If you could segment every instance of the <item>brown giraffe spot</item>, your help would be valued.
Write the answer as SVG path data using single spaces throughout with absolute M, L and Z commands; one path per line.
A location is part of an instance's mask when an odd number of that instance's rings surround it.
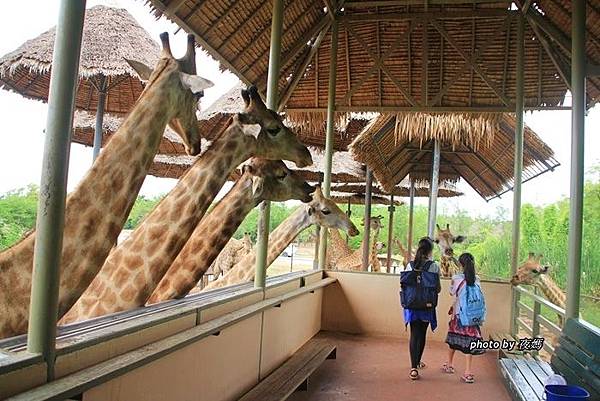
M 143 229 L 133 240 L 133 244 L 131 247 L 131 252 L 134 253 L 138 253 L 143 249 L 144 243 L 143 239 L 145 235 L 145 229 Z
M 125 265 L 127 269 L 132 270 L 139 268 L 138 267 L 143 265 L 143 259 L 141 256 L 137 255 L 133 254 L 135 255 L 129 255 L 124 258 L 124 265 Z
M 140 271 L 136 276 L 134 280 L 134 285 L 139 288 L 141 288 L 146 281 L 145 271 Z
M 117 299 L 117 298 L 116 294 L 112 291 L 110 293 L 105 295 L 102 300 L 102 303 L 109 305 L 112 305 L 116 303 Z
M 125 301 L 126 302 L 131 302 L 133 299 L 136 293 L 136 289 L 133 285 L 128 285 L 121 293 L 121 299 Z

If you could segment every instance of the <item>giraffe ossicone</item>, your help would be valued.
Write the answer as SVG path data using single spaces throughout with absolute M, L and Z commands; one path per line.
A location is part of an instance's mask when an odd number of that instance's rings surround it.
M 440 265 L 441 275 L 445 277 L 449 277 L 461 271 L 458 262 L 454 256 L 454 252 L 453 245 L 456 243 L 461 243 L 467 238 L 462 235 L 455 235 L 451 232 L 449 224 L 445 224 L 447 228 L 443 229 L 436 223 L 436 233 L 434 242 L 438 244 L 440 251 Z
M 163 48 L 160 58 L 154 70 L 135 61 L 130 61 L 131 66 L 147 80 L 146 86 L 132 110 L 99 155 L 90 169 L 67 198 L 66 203 L 60 271 L 58 317 L 62 317 L 77 300 L 97 274 L 114 244 L 128 216 L 158 148 L 165 129 L 168 124 L 181 138 L 188 153 L 195 156 L 200 150 L 200 139 L 195 113 L 204 89 L 213 86 L 211 82 L 195 75 L 195 52 L 193 37 L 188 37 L 188 48 L 185 56 L 178 60 L 173 58 L 169 49 L 168 33 L 161 34 Z M 14 246 L 0 253 L 0 338 L 25 333 L 28 325 L 35 233 L 31 232 Z M 183 85 L 181 79 L 183 73 L 190 85 Z

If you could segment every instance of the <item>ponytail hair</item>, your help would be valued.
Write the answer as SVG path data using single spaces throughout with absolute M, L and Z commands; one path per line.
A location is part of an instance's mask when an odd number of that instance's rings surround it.
M 417 269 L 423 266 L 427 261 L 430 255 L 433 250 L 433 243 L 431 239 L 427 237 L 424 237 L 419 241 L 418 246 L 413 263 L 413 269 Z
M 475 271 L 474 258 L 472 254 L 468 253 L 462 253 L 459 258 L 459 262 L 463 268 L 463 273 L 465 277 L 466 283 L 469 286 L 473 286 L 475 283 L 475 275 L 476 275 Z

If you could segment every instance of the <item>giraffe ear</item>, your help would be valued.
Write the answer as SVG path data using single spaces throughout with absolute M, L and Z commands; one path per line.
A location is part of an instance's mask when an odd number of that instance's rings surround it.
M 314 207 L 310 206 L 309 208 L 308 206 L 308 215 L 311 216 L 313 215 L 315 211 Z
M 237 116 L 238 121 L 243 125 L 252 125 L 259 124 L 258 120 L 252 115 L 248 113 L 238 113 Z
M 152 68 L 149 67 L 141 62 L 125 58 L 125 60 L 134 71 L 138 74 L 139 78 L 143 81 L 148 81 L 153 71 Z
M 190 89 L 193 94 L 203 93 L 204 89 L 206 89 L 214 86 L 213 82 L 207 79 L 201 77 L 197 75 L 191 75 L 180 71 L 180 78 L 182 85 L 186 88 Z
M 440 224 L 436 224 L 436 227 L 438 231 L 441 231 L 441 229 L 439 225 Z
M 529 252 L 528 254 L 528 258 L 530 259 L 534 259 L 535 257 L 535 256 L 534 252 Z
M 464 236 L 460 235 L 456 237 L 455 236 L 454 243 L 461 243 L 467 238 Z

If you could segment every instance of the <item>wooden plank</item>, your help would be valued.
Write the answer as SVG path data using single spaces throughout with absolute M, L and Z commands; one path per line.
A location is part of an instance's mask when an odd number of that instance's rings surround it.
M 566 336 L 574 342 L 580 347 L 590 353 L 594 353 L 591 351 L 597 351 L 600 347 L 600 333 L 593 331 L 593 329 L 585 327 L 582 323 L 574 319 L 570 318 L 565 323 L 563 331 L 565 336 Z
M 242 401 L 275 401 L 284 400 L 296 390 L 327 358 L 337 347 L 326 340 L 320 339 L 311 339 L 303 346 L 291 357 L 256 386 L 239 399 Z
M 500 359 L 499 362 L 500 371 L 505 380 L 505 383 L 513 399 L 528 401 L 539 401 L 540 399 L 529 385 L 512 359 Z
M 538 364 L 530 360 L 517 359 L 519 360 L 515 360 L 515 364 L 518 368 L 525 379 L 529 385 L 541 401 L 544 391 L 544 385 L 530 366 L 531 365 L 536 365 Z

